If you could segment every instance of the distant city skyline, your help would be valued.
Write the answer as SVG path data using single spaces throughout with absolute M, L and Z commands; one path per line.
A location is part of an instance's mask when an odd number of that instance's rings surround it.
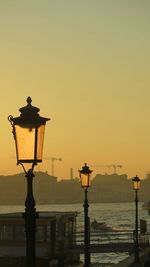
M 1 144 L 0 163 L 0 174 L 14 174 L 22 171 L 21 166 L 16 166 L 15 146 L 10 125 L 7 119 L 8 115 L 19 116 L 19 108 L 25 105 L 27 97 L 31 96 L 33 105 L 40 108 L 40 114 L 51 119 L 46 126 L 45 139 L 43 157 L 50 157 L 62 158 L 62 161 L 55 162 L 55 175 L 61 179 L 70 177 L 70 168 L 73 168 L 74 176 L 78 176 L 78 171 L 86 161 L 89 166 L 96 165 L 122 165 L 122 168 L 117 170 L 118 174 L 125 173 L 130 177 L 137 175 L 143 179 L 150 170 L 150 109 L 149 105 L 150 93 L 150 78 L 149 74 L 150 58 L 149 52 L 150 42 L 149 26 L 150 22 L 150 2 L 145 0 L 141 1 L 117 0 L 111 1 L 86 0 L 74 1 L 66 0 L 46 1 L 35 0 L 25 1 L 14 0 L 0 2 L 0 28 L 1 32 L 0 55 L 0 67 L 1 77 L 0 81 L 1 95 L 0 118 L 1 125 L 0 136 Z M 43 159 L 43 163 L 37 165 L 36 170 L 47 171 L 51 174 L 51 164 L 50 160 Z M 92 167 L 94 176 L 98 171 L 111 173 L 111 169 L 102 170 Z
M 62 203 L 66 203 L 70 204 L 83 202 L 84 195 L 81 186 L 80 180 L 78 178 L 74 179 L 65 179 L 60 181 L 55 177 L 53 177 L 44 172 L 36 172 L 34 182 L 34 192 L 36 203 L 45 204 L 51 203 L 55 204 Z M 93 202 L 97 203 L 104 202 L 102 203 L 111 202 L 109 203 L 118 202 L 134 202 L 135 198 L 135 193 L 133 187 L 132 179 L 128 179 L 127 175 L 112 175 L 110 174 L 106 175 L 100 174 L 102 175 L 96 175 L 91 182 L 91 185 L 88 192 L 90 203 Z M 1 189 L 0 202 L 3 206 L 5 204 L 18 205 L 23 204 L 26 194 L 26 180 L 24 176 L 24 172 L 19 174 L 6 176 L 0 176 Z M 149 200 L 150 174 L 146 179 L 142 181 L 139 193 L 140 202 L 148 202 Z M 19 192 L 16 193 L 17 188 L 19 188 Z

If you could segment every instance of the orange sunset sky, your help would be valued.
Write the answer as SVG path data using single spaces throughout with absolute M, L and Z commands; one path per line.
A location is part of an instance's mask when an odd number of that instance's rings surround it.
M 51 173 L 51 157 L 62 158 L 62 161 L 55 161 L 55 175 L 61 179 L 70 177 L 70 168 L 74 169 L 74 176 L 78 176 L 78 171 L 86 161 L 89 166 L 96 165 L 122 164 L 122 169 L 117 169 L 118 174 L 125 173 L 130 177 L 137 175 L 143 179 L 150 170 L 150 33 L 149 29 L 150 23 L 150 2 L 146 0 L 61 0 L 6 0 L 0 2 L 0 86 L 1 90 L 0 121 L 1 125 L 0 130 L 0 175 L 14 174 L 22 171 L 21 167 L 16 165 L 15 147 L 10 124 L 7 119 L 8 115 L 19 116 L 18 109 L 26 104 L 27 97 L 31 96 L 34 105 L 40 108 L 40 115 L 51 118 L 47 124 L 45 138 L 43 157 L 48 157 L 35 169 Z M 91 167 L 93 174 L 106 172 L 112 173 L 113 169 Z

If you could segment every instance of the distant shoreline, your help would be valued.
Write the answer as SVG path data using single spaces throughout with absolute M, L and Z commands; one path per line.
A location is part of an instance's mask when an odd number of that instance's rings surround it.
M 81 205 L 84 203 L 80 202 L 70 203 L 66 202 L 68 203 L 65 202 L 59 203 L 60 202 L 56 203 L 38 203 L 37 201 L 36 206 L 56 205 Z M 115 202 L 117 201 L 111 202 L 89 202 L 89 206 L 91 204 L 116 204 L 114 203 L 118 204 L 121 203 L 119 204 L 126 203 L 134 203 L 134 199 L 133 201 L 125 201 Z M 12 204 L 13 203 L 4 204 L 0 203 L 0 207 L 3 206 L 17 206 L 24 207 L 24 204 L 18 204 L 20 203 Z M 142 203 L 140 204 L 144 203 L 143 201 L 139 201 L 139 203 Z

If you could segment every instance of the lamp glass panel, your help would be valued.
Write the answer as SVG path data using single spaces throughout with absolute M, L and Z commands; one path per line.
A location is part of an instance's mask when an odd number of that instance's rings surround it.
M 46 125 L 40 125 L 37 130 L 37 161 L 42 161 L 43 148 L 44 140 L 45 126 Z
M 90 185 L 90 175 L 88 174 L 84 174 L 82 172 L 80 176 L 81 180 L 81 186 L 86 188 L 87 187 L 91 186 Z
M 35 147 L 35 128 L 31 128 L 30 125 L 27 125 L 27 127 L 22 127 L 19 125 L 15 125 L 15 134 L 16 148 L 17 158 L 18 162 L 32 162 L 34 161 L 35 153 L 34 155 Z
M 140 181 L 134 181 L 133 184 L 133 186 L 135 190 L 139 190 L 140 188 Z

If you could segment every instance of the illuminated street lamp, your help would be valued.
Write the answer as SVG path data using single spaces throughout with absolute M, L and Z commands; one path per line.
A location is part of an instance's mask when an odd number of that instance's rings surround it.
M 89 186 L 90 186 L 90 178 L 92 171 L 92 169 L 91 171 L 85 162 L 85 164 L 79 172 L 80 177 L 81 185 L 84 190 L 85 196 L 84 203 L 83 208 L 84 206 L 84 267 L 89 267 L 90 265 L 90 229 L 89 225 L 88 208 L 89 207 L 87 195 Z
M 134 260 L 136 263 L 139 262 L 139 249 L 138 234 L 138 191 L 140 188 L 140 183 L 141 181 L 139 177 L 137 176 L 135 176 L 132 180 L 133 184 L 133 188 L 135 191 L 135 241 L 134 256 Z
M 19 109 L 20 113 L 21 113 L 19 117 L 14 117 L 10 115 L 8 118 L 13 128 L 13 133 L 15 141 L 16 149 L 17 165 L 21 164 L 25 173 L 25 177 L 27 178 L 27 194 L 25 202 L 25 212 L 23 213 L 23 217 L 25 221 L 26 241 L 26 267 L 36 267 L 35 244 L 36 220 L 38 216 L 38 212 L 36 212 L 34 196 L 33 195 L 33 189 L 32 184 L 34 175 L 33 172 L 34 167 L 37 163 L 42 162 L 42 157 L 44 138 L 45 127 L 46 123 L 49 119 L 42 117 L 37 113 L 40 111 L 39 108 L 32 106 L 31 103 L 32 101 L 30 97 L 28 97 L 26 106 Z M 32 163 L 31 167 L 27 172 L 24 166 L 24 163 Z

